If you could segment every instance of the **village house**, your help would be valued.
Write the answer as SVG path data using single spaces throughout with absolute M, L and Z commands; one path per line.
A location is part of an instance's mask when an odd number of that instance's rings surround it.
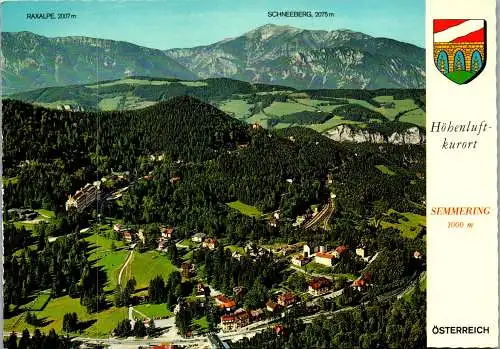
M 226 297 L 226 296 L 222 294 L 215 297 L 214 298 L 215 302 L 218 307 L 227 311 L 228 312 L 234 311 L 235 308 L 236 310 L 236 302 L 233 300 Z
M 359 291 L 364 291 L 367 287 L 371 285 L 371 275 L 367 273 L 366 273 L 354 281 L 351 285 L 353 288 L 358 290 Z
M 202 296 L 205 295 L 205 291 L 206 287 L 203 283 L 198 283 L 197 287 L 197 291 L 196 292 L 198 296 Z
M 222 331 L 227 332 L 232 331 L 236 329 L 236 319 L 234 315 L 222 315 L 220 318 Z
M 242 286 L 235 286 L 237 287 L 233 287 L 233 292 L 235 296 L 235 297 L 239 297 L 244 295 L 245 293 L 245 288 Z
M 348 251 L 348 246 L 346 245 L 343 245 L 339 246 L 334 250 L 338 253 L 339 257 L 336 258 L 338 258 Z
M 250 313 L 251 321 L 257 321 L 261 320 L 262 317 L 264 313 L 263 309 L 258 309 L 256 310 L 251 310 Z
M 312 257 L 314 253 L 319 252 L 319 247 L 311 244 L 305 244 L 303 247 L 303 254 L 305 258 L 307 258 Z
M 160 251 L 166 251 L 166 250 L 168 246 L 168 241 L 164 239 L 160 238 L 158 241 L 158 245 L 157 250 Z
M 244 327 L 249 325 L 250 321 L 250 317 L 249 315 L 245 310 L 241 309 L 240 310 L 242 311 L 237 311 L 234 313 L 236 320 L 236 324 L 238 328 Z
M 308 288 L 308 292 L 314 296 L 318 296 L 325 293 L 329 292 L 331 290 L 332 284 L 331 280 L 328 279 L 323 277 L 313 278 L 309 283 Z
M 278 296 L 278 304 L 283 307 L 287 307 L 295 302 L 295 298 L 294 294 L 290 292 L 286 292 Z
M 135 231 L 128 229 L 126 229 L 121 231 L 123 239 L 127 241 L 128 242 L 132 242 L 135 238 Z
M 137 235 L 139 239 L 142 243 L 143 245 L 145 242 L 145 234 L 143 229 L 139 229 L 138 233 Z
M 187 278 L 189 278 L 195 274 L 196 269 L 194 264 L 186 262 L 183 262 L 181 265 L 181 273 L 182 277 Z
M 305 258 L 301 255 L 298 255 L 292 258 L 292 264 L 300 267 L 306 265 L 310 260 L 309 258 Z
M 262 126 L 256 122 L 252 124 L 252 129 L 256 130 L 258 129 L 262 129 Z
M 284 325 L 278 324 L 273 327 L 273 330 L 277 336 L 286 335 L 286 332 L 283 326 Z
M 242 255 L 236 251 L 235 250 L 232 254 L 232 258 L 234 258 L 238 260 L 240 260 L 240 259 Z
M 325 252 L 317 252 L 314 257 L 314 261 L 317 263 L 328 266 L 333 266 L 334 262 L 337 259 L 336 254 Z
M 206 237 L 206 234 L 204 233 L 197 233 L 192 236 L 192 241 L 195 242 L 203 242 Z
M 356 255 L 357 255 L 364 259 L 365 258 L 367 253 L 366 248 L 364 245 L 362 246 L 357 247 L 355 253 L 356 251 Z
M 175 184 L 179 182 L 181 179 L 180 177 L 176 176 L 171 178 L 170 179 L 171 184 Z
M 160 227 L 161 237 L 166 239 L 170 239 L 174 236 L 173 235 L 174 228 L 170 227 Z
M 268 312 L 274 313 L 278 308 L 278 304 L 272 301 L 273 300 L 268 300 L 268 302 L 266 304 L 266 308 Z
M 217 242 L 215 238 L 208 238 L 203 241 L 202 246 L 203 248 L 207 248 L 211 250 L 214 250 L 216 248 Z
M 273 217 L 272 216 L 269 220 L 268 225 L 269 223 L 269 226 L 273 227 L 277 227 L 278 225 L 278 220 Z

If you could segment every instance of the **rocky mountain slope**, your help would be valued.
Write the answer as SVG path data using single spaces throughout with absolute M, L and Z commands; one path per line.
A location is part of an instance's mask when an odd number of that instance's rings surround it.
M 300 29 L 288 26 L 280 26 L 268 24 L 235 38 L 225 40 L 206 46 L 190 48 L 165 50 L 166 54 L 202 77 L 228 77 L 245 81 L 278 84 L 301 89 L 308 88 L 422 88 L 425 84 L 425 74 L 424 49 L 413 45 L 386 38 L 375 38 L 365 34 L 348 30 L 325 31 Z
M 342 142 L 347 141 L 359 143 L 369 142 L 374 143 L 409 144 L 417 144 L 421 145 L 426 143 L 425 131 L 415 126 L 400 130 L 384 134 L 384 133 L 371 130 L 362 129 L 347 125 L 340 125 L 325 132 L 325 135 L 329 138 L 335 141 Z
M 63 37 L 49 38 L 29 32 L 2 32 L 1 36 L 2 42 L 2 87 L 5 94 L 43 87 L 93 82 L 100 80 L 116 79 L 129 75 L 146 75 L 160 77 L 174 77 L 184 79 L 196 79 L 197 75 L 167 56 L 160 50 L 147 48 L 125 42 L 84 37 Z

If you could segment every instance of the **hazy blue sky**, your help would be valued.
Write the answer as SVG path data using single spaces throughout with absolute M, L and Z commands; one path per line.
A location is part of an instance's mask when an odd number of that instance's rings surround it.
M 343 28 L 363 32 L 372 36 L 392 38 L 424 47 L 425 0 L 275 0 L 159 0 L 157 1 L 26 1 L 7 1 L 2 4 L 2 31 L 30 31 L 50 37 L 59 36 L 78 35 L 126 41 L 149 47 L 164 49 L 176 47 L 188 47 L 210 44 L 228 37 L 236 36 L 267 23 L 285 24 L 306 29 L 334 30 Z M 326 11 L 336 13 L 334 18 L 270 18 L 266 13 L 271 10 Z M 77 15 L 77 19 L 55 20 L 28 20 L 25 14 L 41 12 L 70 13 Z

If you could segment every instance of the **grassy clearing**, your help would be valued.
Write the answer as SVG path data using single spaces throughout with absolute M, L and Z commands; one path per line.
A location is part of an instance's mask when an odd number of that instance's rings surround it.
M 19 221 L 17 221 L 13 223 L 17 229 L 19 229 L 24 226 L 25 229 L 29 231 L 32 231 L 34 228 L 34 224 L 21 222 Z
M 102 267 L 106 274 L 107 280 L 106 286 L 104 288 L 105 291 L 110 291 L 116 289 L 118 274 L 120 269 L 125 260 L 128 253 L 125 249 L 120 249 L 124 246 L 124 242 L 113 240 L 94 234 L 84 239 L 84 240 L 90 243 L 89 249 L 91 250 L 89 257 L 89 261 L 95 261 L 95 265 L 98 267 Z M 113 251 L 111 249 L 111 245 L 114 243 L 119 250 Z
M 265 108 L 264 111 L 267 114 L 275 115 L 277 116 L 281 116 L 293 113 L 304 111 L 315 111 L 316 109 L 310 106 L 292 102 L 273 102 L 270 106 Z
M 232 252 L 238 252 L 240 254 L 244 254 L 245 252 L 245 251 L 244 247 L 242 247 L 235 245 L 229 245 L 224 247 L 228 249 Z
M 49 292 L 45 293 L 40 293 L 39 295 L 31 305 L 30 309 L 34 311 L 38 311 L 43 310 L 45 306 L 48 302 L 50 300 L 51 296 Z
M 186 238 L 188 239 L 182 240 L 181 242 L 177 243 L 182 246 L 186 246 L 187 248 L 192 249 L 200 245 L 200 243 L 199 242 L 195 242 L 190 238 Z
M 166 256 L 157 251 L 148 251 L 143 253 L 134 252 L 132 260 L 127 267 L 122 276 L 122 283 L 124 284 L 129 278 L 134 277 L 137 283 L 136 289 L 147 288 L 150 280 L 160 274 L 166 280 L 172 271 L 178 270 L 176 266 L 172 264 Z
M 408 212 L 404 213 L 400 213 L 407 219 L 399 218 L 398 223 L 394 223 L 383 221 L 381 223 L 382 227 L 386 228 L 391 227 L 396 228 L 400 230 L 403 236 L 411 239 L 415 238 L 419 232 L 421 227 L 426 225 L 426 217 L 424 216 Z M 389 210 L 389 213 L 396 212 L 392 210 Z
M 396 173 L 388 168 L 386 165 L 376 165 L 375 167 L 383 173 L 388 175 L 392 176 L 396 175 Z
M 246 122 L 251 124 L 256 123 L 260 125 L 265 128 L 266 128 L 268 124 L 267 121 L 269 118 L 270 117 L 262 112 L 260 112 L 260 113 L 252 115 L 250 118 L 246 119 Z
M 395 107 L 382 107 L 375 109 L 382 114 L 390 120 L 394 120 L 397 114 L 402 112 L 409 111 L 414 109 L 418 109 L 422 113 L 424 112 L 416 105 L 414 100 L 409 98 L 405 99 L 398 100 L 393 98 L 393 96 L 379 96 L 374 98 L 377 102 L 384 103 L 393 103 Z
M 238 200 L 238 201 L 231 202 L 227 203 L 228 206 L 239 211 L 240 212 L 245 215 L 253 217 L 258 217 L 264 214 L 260 211 L 254 206 L 248 205 Z
M 200 331 L 204 331 L 208 330 L 208 324 L 206 316 L 201 317 L 192 321 L 192 325 L 198 329 Z
M 62 333 L 62 321 L 65 313 L 72 312 L 76 313 L 80 322 L 89 322 L 90 327 L 85 329 L 84 333 L 90 336 L 97 337 L 108 337 L 112 331 L 120 320 L 127 318 L 128 312 L 126 307 L 120 308 L 112 307 L 104 311 L 98 313 L 88 314 L 85 308 L 80 303 L 79 298 L 74 299 L 68 296 L 52 299 L 42 311 L 35 311 L 31 312 L 41 321 L 40 331 L 47 333 L 53 327 L 58 333 Z M 4 320 L 4 329 L 7 331 L 16 331 L 20 332 L 26 328 L 33 334 L 35 327 L 26 323 L 24 320 L 25 313 Z M 15 326 L 13 325 L 21 318 L 22 318 Z
M 208 86 L 208 83 L 204 81 L 180 81 L 179 83 L 183 85 L 193 87 L 197 87 Z
M 135 306 L 134 305 L 134 309 L 142 313 L 148 317 L 152 319 L 166 318 L 171 316 L 174 314 L 168 309 L 167 304 L 163 303 L 161 304 L 142 304 Z
M 235 117 L 240 119 L 243 118 L 250 116 L 250 112 L 249 110 L 251 106 L 252 105 L 248 104 L 245 100 L 241 100 L 237 99 L 235 100 L 228 100 L 219 105 L 219 109 L 229 114 L 231 114 Z
M 98 105 L 98 108 L 103 111 L 106 111 L 117 110 L 119 102 L 122 100 L 122 96 L 116 96 L 118 97 L 109 98 L 105 98 L 100 101 Z
M 321 124 L 318 124 L 304 125 L 305 127 L 309 127 L 313 129 L 318 132 L 322 133 L 327 131 L 337 126 L 344 124 L 363 124 L 360 122 L 358 122 L 350 120 L 346 120 L 341 116 L 337 115 Z
M 18 183 L 18 178 L 16 177 L 12 177 L 8 178 L 2 178 L 3 184 L 5 186 L 7 186 L 11 184 L 15 184 Z
M 121 80 L 116 81 L 100 84 L 98 84 L 86 85 L 87 88 L 92 88 L 105 87 L 119 85 L 125 84 L 138 85 L 167 85 L 171 83 L 168 81 L 155 81 L 136 79 L 123 79 Z
M 425 113 L 424 111 L 420 109 L 416 109 L 408 112 L 401 116 L 399 119 L 400 122 L 405 122 L 414 124 L 421 127 L 425 128 L 426 124 L 426 118 Z
M 54 219 L 56 216 L 54 211 L 47 210 L 43 209 L 36 209 L 35 211 L 39 213 L 39 214 L 45 218 L 52 219 Z

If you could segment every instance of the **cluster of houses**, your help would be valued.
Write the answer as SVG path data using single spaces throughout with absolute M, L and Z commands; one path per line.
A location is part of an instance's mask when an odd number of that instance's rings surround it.
M 217 246 L 217 242 L 216 238 L 206 237 L 208 236 L 204 233 L 195 233 L 191 238 L 192 242 L 202 243 L 202 247 L 205 248 L 209 248 L 207 249 L 214 250 Z
M 143 229 L 136 230 L 132 228 L 126 227 L 122 227 L 120 223 L 119 225 L 118 223 L 113 226 L 113 230 L 116 232 L 120 233 L 123 239 L 124 240 L 130 243 L 138 241 L 141 241 L 144 245 L 145 241 L 145 237 L 146 239 L 145 233 Z
M 7 211 L 9 216 L 13 219 L 18 220 L 32 220 L 37 218 L 39 214 L 35 211 L 31 209 L 27 209 L 21 208 L 22 209 L 12 208 L 14 209 L 10 209 Z
M 327 247 L 322 245 L 318 246 L 317 245 L 305 244 L 303 248 L 302 254 L 297 255 L 292 258 L 292 264 L 299 266 L 303 266 L 312 261 L 316 263 L 328 266 L 333 266 L 336 260 L 340 259 L 349 249 L 349 246 L 345 245 L 341 245 L 330 251 L 329 251 Z M 360 256 L 363 260 L 368 261 L 370 257 L 366 255 L 368 254 L 365 246 L 360 246 L 356 248 L 356 255 Z
M 56 108 L 57 110 L 72 111 L 76 111 L 81 112 L 85 111 L 84 107 L 80 105 L 74 105 L 66 104 L 64 105 L 57 105 Z
M 281 309 L 287 308 L 295 303 L 296 299 L 295 295 L 290 292 L 286 292 L 279 295 L 276 302 L 272 300 L 267 301 L 265 309 L 249 310 L 245 310 L 241 308 L 236 309 L 236 302 L 233 300 L 223 295 L 221 295 L 214 297 L 216 305 L 222 310 L 228 313 L 220 317 L 222 330 L 226 332 L 233 331 L 246 326 L 253 322 L 261 320 L 266 310 L 270 313 L 275 314 Z

